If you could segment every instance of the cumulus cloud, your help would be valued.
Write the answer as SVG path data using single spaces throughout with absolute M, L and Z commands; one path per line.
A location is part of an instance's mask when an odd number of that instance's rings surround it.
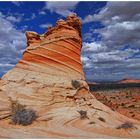
M 8 21 L 14 23 L 18 23 L 22 20 L 23 16 L 23 14 L 16 13 L 12 14 L 9 12 L 5 15 L 3 15 L 0 11 L 0 17 L 7 20 Z
M 45 15 L 46 13 L 46 12 L 42 10 L 43 11 L 39 11 L 39 15 Z
M 94 15 L 87 15 L 82 21 L 83 24 L 87 23 L 95 21 L 94 20 Z
M 32 13 L 30 17 L 25 19 L 27 21 L 28 21 L 32 20 L 36 18 L 36 14 L 34 13 Z
M 17 22 L 17 23 L 21 21 L 21 17 L 8 16 L 7 15 L 6 19 L 11 22 Z
M 0 27 L 3 27 L 1 28 L 0 29 L 0 62 L 1 74 L 5 73 L 8 70 L 15 66 L 16 62 L 17 63 L 21 56 L 23 51 L 25 48 L 25 37 L 23 33 L 15 28 L 14 24 L 9 20 L 8 20 L 6 16 L 1 13 L 0 14 Z
M 46 1 L 46 7 L 45 8 L 49 10 L 51 11 L 49 12 L 54 12 L 60 15 L 65 17 L 70 14 L 73 13 L 73 9 L 74 10 L 76 6 L 79 2 L 75 1 L 70 1 L 72 2 L 68 1 L 67 2 L 65 1 L 66 2 L 62 1 L 57 2 L 53 1 L 53 2 L 48 1 L 47 3 Z
M 93 15 L 91 14 L 86 16 L 83 20 L 84 24 L 85 23 L 96 21 L 98 20 L 99 21 L 103 21 L 101 22 L 107 23 L 112 22 L 112 20 L 120 21 L 125 20 L 125 21 L 130 20 L 136 20 L 140 18 L 140 14 L 139 12 L 140 6 L 139 2 L 107 2 L 107 4 L 103 9 L 102 8 L 98 14 L 93 14 Z
M 140 40 L 139 42 L 140 36 L 140 10 L 140 6 L 139 2 L 108 2 L 106 6 L 97 14 L 91 15 L 86 16 L 83 20 L 84 23 L 95 21 L 98 21 L 103 22 L 101 23 L 105 25 L 105 28 L 95 30 L 96 33 L 100 33 L 102 35 L 103 39 L 108 46 L 113 46 L 115 45 L 120 46 L 125 44 L 131 44 L 134 46 L 139 46 Z
M 40 28 L 45 28 L 45 29 L 49 27 L 50 26 L 51 26 L 53 25 L 48 23 L 46 24 L 42 24 L 41 23 Z
M 123 78 L 129 77 L 140 78 L 140 57 L 138 57 L 140 53 L 140 18 L 140 6 L 139 2 L 108 2 L 104 8 L 97 14 L 91 15 L 86 16 L 83 20 L 83 23 L 96 22 L 96 21 L 101 22 L 104 26 L 103 28 L 95 29 L 92 33 L 97 33 L 101 35 L 101 40 L 97 42 L 98 41 L 92 41 L 88 44 L 87 42 L 83 43 L 82 56 L 84 58 L 82 58 L 86 75 L 89 80 L 93 79 L 98 80 L 119 80 Z M 86 63 L 90 63 L 87 66 Z
M 131 58 L 134 54 L 139 52 L 139 49 L 133 49 L 129 48 L 124 51 L 125 50 L 114 50 L 108 51 L 104 49 L 102 50 L 101 44 L 99 43 L 100 44 L 93 42 L 95 43 L 89 43 L 90 47 L 89 48 L 87 43 L 85 43 L 83 44 L 81 61 L 82 61 L 85 73 L 87 80 L 106 81 L 114 81 L 119 80 L 123 78 L 130 77 L 130 76 L 136 78 L 136 79 L 139 78 L 140 60 L 139 58 Z M 94 48 L 96 49 L 89 49 L 92 45 L 92 48 L 96 47 Z M 107 48 L 106 46 L 105 48 Z
M 129 77 L 140 78 L 140 71 L 139 73 L 140 65 L 140 57 L 136 57 L 140 52 L 140 9 L 140 3 L 138 2 L 107 2 L 106 6 L 102 9 L 100 11 L 98 14 L 90 15 L 86 16 L 83 20 L 83 23 L 96 22 L 96 21 L 100 22 L 105 26 L 102 28 L 96 29 L 91 33 L 96 33 L 101 35 L 101 40 L 97 42 L 93 41 L 89 43 L 85 42 L 84 44 L 83 42 L 82 56 L 81 60 L 82 60 L 86 76 L 88 80 L 93 80 L 106 81 L 119 80 L 123 78 Z

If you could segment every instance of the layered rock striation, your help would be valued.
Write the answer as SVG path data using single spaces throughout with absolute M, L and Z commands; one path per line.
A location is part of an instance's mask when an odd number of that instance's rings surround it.
M 23 57 L 20 61 L 16 66 L 17 68 L 26 69 L 30 70 L 35 71 L 43 72 L 50 75 L 54 75 L 64 77 L 68 77 L 72 79 L 74 78 L 84 79 L 84 76 L 80 59 L 80 53 L 82 45 L 81 34 L 81 23 L 79 19 L 75 16 L 68 16 L 66 20 L 67 21 L 65 21 L 61 19 L 57 21 L 56 26 L 57 27 L 49 27 L 47 32 L 46 33 L 42 35 L 38 35 L 37 33 L 33 32 L 26 32 L 27 44 L 28 45 L 24 53 Z
M 121 137 L 130 138 L 134 137 L 136 138 L 140 137 L 139 130 L 140 129 L 138 121 L 130 119 L 113 111 L 109 108 L 98 101 L 96 99 L 90 92 L 87 83 L 86 83 L 80 59 L 80 53 L 82 45 L 81 30 L 81 22 L 76 15 L 71 15 L 67 17 L 66 21 L 62 20 L 58 20 L 55 27 L 49 27 L 47 32 L 42 35 L 39 35 L 34 32 L 26 32 L 27 42 L 27 47 L 22 58 L 13 69 L 6 73 L 2 78 L 0 82 L 0 133 L 0 137 L 3 138 L 104 138 Z M 17 101 L 28 109 L 36 110 L 37 118 L 30 126 L 15 125 L 10 123 L 11 109 L 11 101 Z M 134 129 L 131 135 L 124 131 L 116 129 L 118 125 L 129 120 L 135 125 L 137 129 Z

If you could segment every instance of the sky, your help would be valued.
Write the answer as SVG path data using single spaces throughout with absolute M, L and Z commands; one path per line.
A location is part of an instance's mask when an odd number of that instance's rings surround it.
M 25 31 L 34 31 L 40 34 L 42 34 L 47 31 L 47 27 L 51 25 L 55 27 L 55 21 L 61 18 L 65 19 L 67 15 L 75 12 L 82 22 L 82 33 L 83 45 L 81 53 L 81 59 L 83 66 L 84 71 L 87 81 L 106 82 L 111 82 L 120 80 L 125 78 L 129 78 L 140 79 L 140 2 L 120 2 L 114 1 L 110 2 L 92 1 L 88 2 L 72 1 L 67 2 L 63 1 L 33 2 L 24 2 L 20 1 L 12 2 L 2 2 L 1 0 L 0 5 L 0 78 L 5 73 L 14 67 L 21 58 L 24 51 L 26 47 Z

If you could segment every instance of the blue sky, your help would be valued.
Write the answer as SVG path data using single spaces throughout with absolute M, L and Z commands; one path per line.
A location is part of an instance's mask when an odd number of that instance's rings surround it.
M 50 25 L 54 26 L 57 19 L 64 19 L 68 14 L 75 13 L 78 15 L 82 22 L 82 29 L 83 45 L 81 58 L 85 74 L 88 81 L 114 81 L 119 80 L 125 78 L 130 78 L 140 79 L 140 13 L 140 2 L 86 2 L 73 1 L 69 2 L 50 2 L 52 1 L 46 2 L 0 2 L 0 70 L 0 77 L 9 70 L 14 67 L 21 57 L 23 52 L 26 47 L 25 31 L 28 30 L 34 31 L 40 34 L 42 34 L 46 31 L 48 26 Z

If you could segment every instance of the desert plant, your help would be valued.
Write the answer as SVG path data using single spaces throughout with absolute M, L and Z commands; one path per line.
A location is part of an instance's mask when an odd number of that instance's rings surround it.
M 96 122 L 93 121 L 89 122 L 89 124 L 96 124 L 94 123 Z
M 12 123 L 15 124 L 20 124 L 25 126 L 26 125 L 32 124 L 32 122 L 36 119 L 37 115 L 36 117 L 36 112 L 32 110 L 28 109 L 21 109 L 23 110 L 18 110 L 15 114 L 11 116 Z
M 118 129 L 123 129 L 128 130 L 129 129 L 136 128 L 133 124 L 132 122 L 126 122 L 122 124 L 115 128 Z
M 24 108 L 26 107 L 26 106 L 19 103 L 17 102 L 19 101 L 15 101 L 10 98 L 11 106 L 10 105 L 11 111 L 11 120 L 12 122 L 10 123 L 15 124 L 28 125 L 30 124 L 37 118 L 36 113 L 34 110 Z
M 103 122 L 106 122 L 104 118 L 100 117 L 98 119 Z
M 81 110 L 77 112 L 80 114 L 80 119 L 84 119 L 88 118 L 87 113 L 87 111 L 86 111 Z
M 72 80 L 71 82 L 72 86 L 76 89 L 80 88 L 80 82 L 76 80 Z

